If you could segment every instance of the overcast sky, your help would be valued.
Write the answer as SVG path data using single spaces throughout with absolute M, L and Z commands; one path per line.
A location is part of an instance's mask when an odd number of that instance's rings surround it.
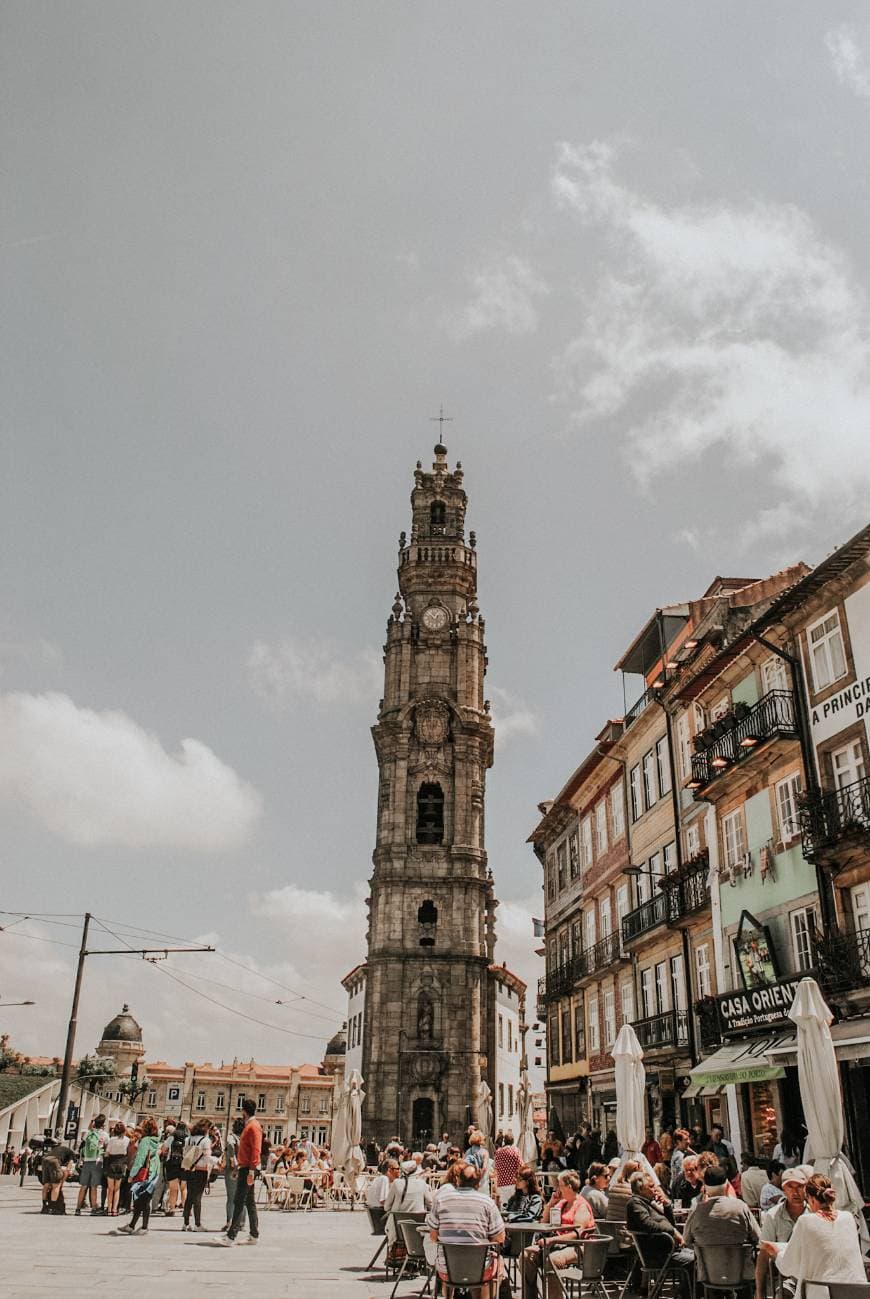
M 2 5 L 4 421 L 0 514 L 0 787 L 5 908 L 69 914 L 0 933 L 0 997 L 39 1001 L 0 1019 L 22 1048 L 60 1052 L 68 1007 L 76 912 L 210 942 L 279 981 L 272 985 L 212 955 L 150 967 L 132 959 L 93 957 L 86 973 L 79 1045 L 89 1050 L 125 998 L 143 1025 L 151 1057 L 317 1060 L 344 1007 L 338 978 L 364 955 L 364 899 L 374 837 L 376 762 L 369 732 L 381 694 L 380 657 L 415 460 L 431 461 L 439 402 L 446 403 L 449 457 L 462 459 L 478 547 L 498 752 L 488 787 L 488 848 L 501 900 L 499 957 L 533 978 L 529 914 L 541 912 L 540 870 L 526 842 L 541 799 L 555 794 L 623 698 L 612 664 L 655 605 L 698 595 L 716 574 L 762 575 L 799 558 L 815 561 L 866 521 L 870 468 L 870 341 L 867 138 L 870 125 L 870 13 L 862 3 L 571 0 L 565 3 L 344 2 L 19 3 Z M 173 977 L 284 1032 L 244 1021 L 172 981 Z

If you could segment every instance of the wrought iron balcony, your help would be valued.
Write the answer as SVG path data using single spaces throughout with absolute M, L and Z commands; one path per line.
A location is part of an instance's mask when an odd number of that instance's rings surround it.
M 665 1012 L 633 1022 L 634 1028 L 641 1046 L 645 1050 L 663 1047 L 684 1047 L 688 1045 L 688 1012 L 683 1010 Z
M 803 855 L 810 861 L 821 851 L 851 837 L 864 838 L 870 837 L 870 776 L 836 790 L 828 791 L 809 801 L 800 810 Z
M 628 943 L 638 938 L 662 924 L 668 919 L 668 912 L 667 901 L 665 893 L 660 891 L 655 893 L 653 897 L 626 914 L 622 921 L 622 938 L 624 943 Z
M 581 963 L 580 977 L 593 975 L 611 967 L 623 958 L 620 933 L 615 931 L 583 952 L 580 959 Z
M 651 687 L 647 689 L 625 714 L 623 721 L 623 727 L 626 731 L 640 716 L 653 701 L 656 697 L 656 691 Z
M 547 1000 L 551 1000 L 560 996 L 570 994 L 580 974 L 581 962 L 580 957 L 572 957 L 562 964 L 551 969 L 547 974 L 544 983 L 544 995 Z
M 732 768 L 746 761 L 756 749 L 776 738 L 794 738 L 797 734 L 792 691 L 774 690 L 767 693 L 748 711 L 738 710 L 713 724 L 713 730 L 722 729 L 704 748 L 692 754 L 692 787 L 697 790 L 706 786 Z
M 816 943 L 816 964 L 820 982 L 827 992 L 838 993 L 870 987 L 870 929 L 819 938 Z
M 665 885 L 665 893 L 667 900 L 667 918 L 669 923 L 674 924 L 703 910 L 710 904 L 709 865 L 709 856 L 706 850 L 700 853 L 684 866 L 682 874 L 669 878 Z

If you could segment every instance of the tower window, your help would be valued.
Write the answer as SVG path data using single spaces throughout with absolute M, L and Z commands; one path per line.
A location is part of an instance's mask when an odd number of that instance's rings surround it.
M 446 529 L 446 505 L 444 501 L 436 500 L 432 502 L 430 509 L 430 520 L 431 530 L 433 535 L 442 535 Z
M 443 842 L 444 797 L 440 784 L 435 783 L 425 783 L 420 786 L 417 797 L 417 829 L 416 838 L 418 844 L 439 844 Z
M 438 916 L 438 910 L 431 899 L 426 899 L 418 909 L 417 917 L 420 928 L 419 933 L 419 945 L 429 947 L 435 946 L 435 934 Z

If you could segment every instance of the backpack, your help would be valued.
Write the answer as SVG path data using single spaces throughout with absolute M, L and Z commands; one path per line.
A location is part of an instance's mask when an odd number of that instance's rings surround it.
M 102 1149 L 99 1132 L 94 1129 L 90 1129 L 85 1136 L 82 1146 L 82 1156 L 84 1161 L 96 1161 L 101 1157 Z
M 169 1161 L 172 1163 L 181 1163 L 183 1158 L 187 1139 L 187 1135 L 180 1135 L 174 1134 L 169 1153 Z
M 182 1169 L 186 1171 L 191 1171 L 205 1152 L 203 1148 L 206 1138 L 200 1137 L 196 1142 L 191 1144 L 186 1148 L 182 1157 L 181 1164 Z

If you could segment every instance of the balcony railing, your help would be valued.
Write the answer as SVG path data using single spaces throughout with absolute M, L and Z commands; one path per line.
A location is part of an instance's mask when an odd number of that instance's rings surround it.
M 626 731 L 633 723 L 646 709 L 654 700 L 656 696 L 656 692 L 651 687 L 647 689 L 625 714 L 623 721 L 623 727 Z
M 581 958 L 582 962 L 581 975 L 591 975 L 608 968 L 620 960 L 622 956 L 620 933 L 614 932 L 584 951 Z
M 820 851 L 852 835 L 863 837 L 870 835 L 870 776 L 838 789 L 821 794 L 800 809 L 800 818 L 804 857 L 811 859 Z
M 635 908 L 624 916 L 622 922 L 622 936 L 623 942 L 628 943 L 664 923 L 668 918 L 667 898 L 664 892 L 657 892 L 652 898 Z
M 581 972 L 581 957 L 572 957 L 562 964 L 551 969 L 546 976 L 544 991 L 545 998 L 549 1000 L 560 996 L 570 994 Z
M 870 987 L 870 929 L 863 929 L 852 933 L 840 934 L 819 938 L 816 943 L 816 964 L 820 982 L 827 992 L 835 993 Z
M 682 876 L 667 882 L 665 889 L 667 900 L 667 918 L 670 923 L 675 923 L 704 909 L 710 902 L 709 871 L 709 854 L 705 851 L 694 858 L 684 868 Z
M 692 755 L 692 785 L 697 788 L 705 786 L 729 769 L 750 757 L 754 750 L 772 739 L 780 737 L 793 737 L 797 734 L 792 691 L 775 690 L 769 692 L 751 708 L 741 716 L 736 712 L 714 724 L 714 728 L 721 727 L 723 732 L 713 739 L 706 747 Z
M 661 1013 L 635 1022 L 634 1028 L 642 1049 L 651 1049 L 661 1047 L 683 1047 L 688 1045 L 688 1012 L 684 1010 L 675 1010 Z

